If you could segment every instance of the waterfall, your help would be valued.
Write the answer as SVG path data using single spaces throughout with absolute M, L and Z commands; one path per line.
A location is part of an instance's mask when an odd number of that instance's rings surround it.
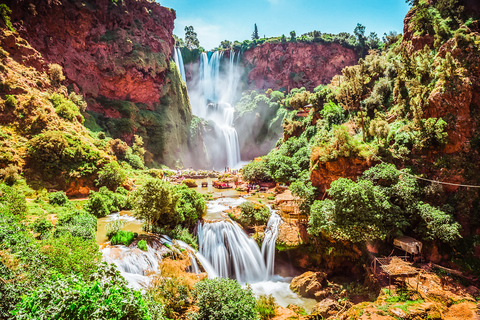
M 173 58 L 175 63 L 184 82 L 186 83 L 186 78 L 184 64 L 182 54 L 180 48 L 176 47 L 175 46 L 173 53 Z
M 203 52 L 200 57 L 199 74 L 199 82 L 198 87 L 201 92 L 196 98 L 192 99 L 193 109 L 195 115 L 205 118 L 214 122 L 221 131 L 222 135 L 224 148 L 219 148 L 213 152 L 225 152 L 226 156 L 226 163 L 222 164 L 231 168 L 236 166 L 240 161 L 240 152 L 237 132 L 233 126 L 234 109 L 231 105 L 234 101 L 240 77 L 238 70 L 239 57 L 232 49 L 227 67 L 221 68 L 221 63 L 225 63 L 224 55 L 224 51 L 207 52 Z M 215 146 L 209 146 L 210 150 Z
M 199 224 L 198 229 L 198 239 L 200 248 L 200 252 L 208 261 L 214 269 L 216 275 L 227 278 L 233 278 L 242 283 L 254 283 L 264 281 L 270 278 L 273 274 L 275 247 L 275 243 L 278 233 L 278 227 L 281 222 L 280 218 L 276 213 L 272 213 L 265 234 L 265 238 L 261 251 L 255 241 L 247 236 L 243 230 L 235 223 L 230 220 L 221 221 L 210 223 Z
M 275 243 L 278 236 L 279 230 L 279 226 L 282 222 L 281 218 L 277 213 L 273 212 L 268 222 L 267 227 L 264 234 L 264 239 L 262 245 L 261 252 L 266 262 L 267 273 L 269 277 L 273 275 L 274 268 L 275 248 Z

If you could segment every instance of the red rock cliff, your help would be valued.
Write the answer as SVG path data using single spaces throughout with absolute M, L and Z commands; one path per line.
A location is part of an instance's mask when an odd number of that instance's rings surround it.
M 276 90 L 283 88 L 289 90 L 293 88 L 304 87 L 311 91 L 320 84 L 328 84 L 334 76 L 340 74 L 342 69 L 346 66 L 353 65 L 358 62 L 358 57 L 355 51 L 335 43 L 329 44 L 323 44 L 313 43 L 309 44 L 297 42 L 298 43 L 288 43 L 266 43 L 246 51 L 243 55 L 246 66 L 252 68 L 248 75 L 249 84 L 251 89 L 266 89 L 270 88 Z
M 172 35 L 174 26 L 175 12 L 154 2 L 129 0 L 119 1 L 117 5 L 110 0 L 80 1 L 69 1 L 65 0 L 45 1 L 12 0 L 6 2 L 12 9 L 12 17 L 15 27 L 44 58 L 48 62 L 62 65 L 68 82 L 81 88 L 85 95 L 94 97 L 101 95 L 114 100 L 127 100 L 151 105 L 159 100 L 162 95 L 162 87 L 164 83 L 164 74 L 168 67 L 168 60 L 171 55 L 174 42 Z

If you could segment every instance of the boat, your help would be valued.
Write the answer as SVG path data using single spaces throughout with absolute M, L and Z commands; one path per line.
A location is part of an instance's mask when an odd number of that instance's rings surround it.
M 213 181 L 212 184 L 213 187 L 219 189 L 225 189 L 232 188 L 232 187 L 229 183 L 220 181 Z

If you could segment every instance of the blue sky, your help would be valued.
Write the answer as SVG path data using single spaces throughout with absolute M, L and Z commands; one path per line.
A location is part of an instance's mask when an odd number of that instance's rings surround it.
M 295 30 L 297 35 L 316 30 L 328 33 L 348 32 L 352 33 L 358 22 L 366 26 L 366 36 L 371 32 L 375 32 L 381 37 L 385 32 L 394 31 L 402 34 L 403 26 L 403 20 L 410 7 L 402 0 L 299 0 L 295 1 L 287 0 L 244 0 L 240 1 L 228 0 L 160 0 L 161 5 L 175 9 L 177 14 L 174 33 L 184 39 L 184 27 L 192 25 L 197 33 L 201 46 L 208 50 L 218 46 L 222 40 L 239 41 L 250 39 L 256 22 L 260 36 L 272 37 L 284 34 L 288 36 L 291 30 Z

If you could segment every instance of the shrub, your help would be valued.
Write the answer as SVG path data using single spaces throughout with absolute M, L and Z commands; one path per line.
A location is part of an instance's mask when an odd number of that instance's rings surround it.
M 162 179 L 164 175 L 164 171 L 160 169 L 159 169 L 152 168 L 147 171 L 147 174 L 154 178 Z
M 98 192 L 90 191 L 89 195 L 89 199 L 84 208 L 87 212 L 92 214 L 98 218 L 104 217 L 111 213 L 120 211 L 121 209 L 125 207 L 127 199 L 124 195 L 110 191 L 105 187 L 101 187 Z
M 10 8 L 5 4 L 0 4 L 0 16 L 9 30 L 13 32 L 15 31 L 11 22 L 10 15 L 12 12 Z
M 198 319 L 223 320 L 252 320 L 256 318 L 256 313 L 255 309 L 256 303 L 251 288 L 243 289 L 236 280 L 221 278 L 216 278 L 212 279 L 207 279 L 196 284 L 192 293 L 194 298 L 197 300 L 196 304 L 199 310 L 195 318 Z
M 266 161 L 262 159 L 263 160 L 257 161 L 253 161 L 243 167 L 243 171 L 242 176 L 244 180 L 251 182 L 269 182 L 273 180 L 268 167 Z
M 0 169 L 0 177 L 2 177 L 4 181 L 7 185 L 12 186 L 16 181 L 20 179 L 19 170 L 18 166 L 14 165 L 10 165 L 3 169 Z
M 62 176 L 66 172 L 69 178 L 88 175 L 93 173 L 97 170 L 96 165 L 101 164 L 103 160 L 100 155 L 99 151 L 83 141 L 78 137 L 62 131 L 48 131 L 35 136 L 35 137 L 29 141 L 27 153 L 28 159 L 33 167 L 45 175 L 43 179 L 57 178 Z
M 247 201 L 240 204 L 241 214 L 240 219 L 239 219 L 242 224 L 250 226 L 255 225 L 264 225 L 268 222 L 270 215 L 270 211 L 267 206 L 258 203 L 254 203 Z
M 69 100 L 73 102 L 78 108 L 81 112 L 85 112 L 87 105 L 87 104 L 84 100 L 83 96 L 79 94 L 78 95 L 74 92 L 72 91 L 69 95 Z
M 125 161 L 134 169 L 144 169 L 144 164 L 140 157 L 137 155 L 131 153 L 127 153 L 125 157 Z
M 83 210 L 69 210 L 66 214 L 60 215 L 59 214 L 55 232 L 55 237 L 60 237 L 68 233 L 73 236 L 82 238 L 86 240 L 91 239 L 95 239 L 96 235 L 97 225 L 97 220 L 94 215 L 90 214 Z
M 138 248 L 144 251 L 148 251 L 147 244 L 146 240 L 139 240 L 137 244 Z
M 258 313 L 259 318 L 262 320 L 270 319 L 274 317 L 275 316 L 275 312 L 276 306 L 275 301 L 272 295 L 267 295 L 261 294 L 257 299 L 257 305 L 256 309 Z
M 37 288 L 29 295 L 25 295 L 15 309 L 14 314 L 16 318 L 35 319 L 90 319 L 94 320 L 107 319 L 153 319 L 164 319 L 161 311 L 150 305 L 140 292 L 128 288 L 127 283 L 113 267 L 102 266 L 99 272 L 91 277 L 96 280 L 89 282 L 74 274 L 64 276 L 60 274 L 54 274 Z M 157 314 L 151 314 L 153 310 Z
M 122 244 L 126 246 L 129 246 L 133 241 L 135 237 L 134 233 L 130 231 L 120 230 L 110 239 L 112 245 Z
M 114 153 L 118 160 L 124 160 L 129 150 L 129 148 L 127 144 L 121 140 L 119 139 L 113 139 L 115 140 L 110 140 L 110 147 L 113 153 Z
M 198 185 L 195 180 L 191 179 L 184 179 L 182 183 L 186 185 L 186 186 L 191 188 L 193 187 L 197 187 Z
M 52 230 L 53 226 L 52 222 L 44 217 L 36 219 L 32 224 L 31 227 L 34 232 L 39 233 L 43 237 L 44 237 Z
M 176 215 L 178 216 L 177 223 L 183 226 L 188 228 L 192 228 L 196 226 L 200 218 L 205 214 L 206 210 L 206 204 L 203 196 L 194 189 L 190 189 L 185 185 L 179 185 L 174 187 L 179 197 L 178 203 L 176 207 Z
M 110 239 L 126 224 L 126 221 L 124 220 L 115 220 L 107 223 L 105 227 L 107 237 Z
M 82 117 L 77 106 L 71 101 L 65 98 L 63 95 L 55 93 L 49 98 L 55 108 L 55 112 L 61 117 L 67 120 L 72 121 L 75 119 L 79 119 L 83 123 Z
M 17 101 L 15 97 L 16 96 L 10 95 L 6 95 L 5 106 L 11 108 L 15 108 L 17 105 Z
M 53 192 L 48 194 L 48 199 L 50 204 L 63 206 L 64 205 L 70 200 L 68 198 L 65 193 L 66 192 L 60 191 L 56 192 Z
M 22 216 L 26 213 L 27 209 L 26 201 L 25 197 L 21 194 L 14 188 L 10 187 L 3 183 L 0 183 L 0 213 L 5 214 L 9 214 L 13 215 Z
M 98 178 L 96 181 L 98 186 L 106 186 L 108 189 L 113 191 L 122 185 L 126 177 L 126 172 L 120 167 L 119 163 L 115 161 L 106 164 L 98 173 Z
M 61 66 L 57 64 L 49 64 L 48 69 L 48 73 L 51 81 L 54 86 L 58 86 L 62 83 L 61 82 L 65 80 L 65 78 L 63 74 L 63 70 Z

